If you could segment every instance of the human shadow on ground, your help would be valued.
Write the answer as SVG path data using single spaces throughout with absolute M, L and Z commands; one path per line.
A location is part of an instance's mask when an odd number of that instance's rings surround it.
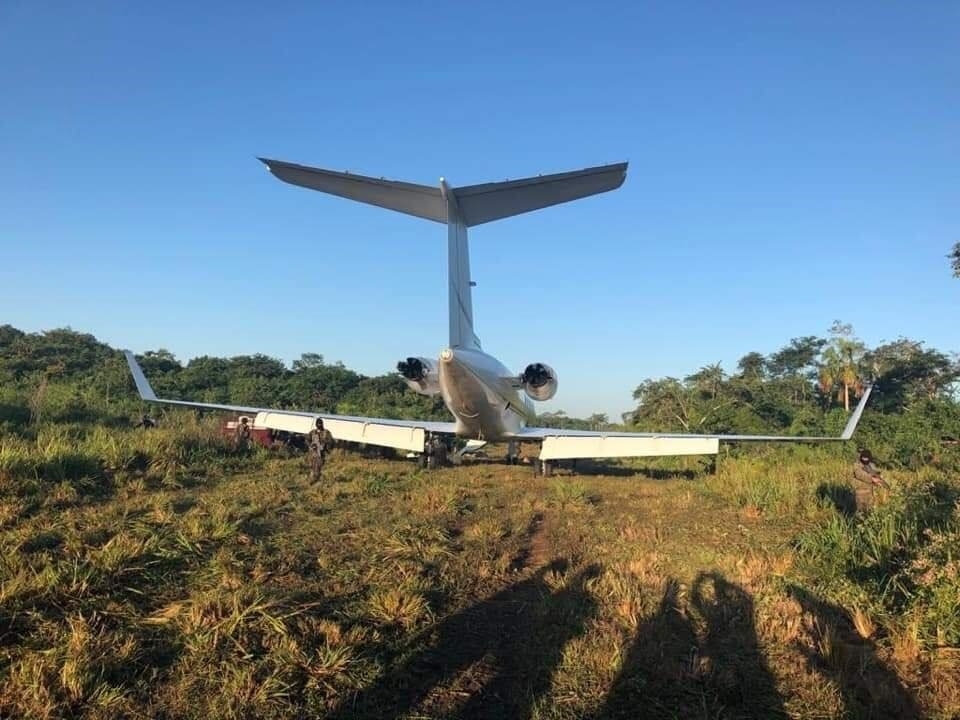
M 830 505 L 839 513 L 843 516 L 849 518 L 854 516 L 856 512 L 856 501 L 854 491 L 847 485 L 839 483 L 823 483 L 818 486 L 816 493 L 818 499 Z
M 855 629 L 851 616 L 841 607 L 822 599 L 799 586 L 790 586 L 789 593 L 813 620 L 813 632 L 819 635 L 812 647 L 807 645 L 799 646 L 810 668 L 833 681 L 841 691 L 847 717 L 888 718 L 920 718 L 921 714 L 912 694 L 903 684 L 897 674 L 878 655 L 876 644 L 872 640 L 862 638 Z
M 718 718 L 786 717 L 782 699 L 758 643 L 754 619 L 754 604 L 749 594 L 717 573 L 701 573 L 696 579 L 686 601 L 683 588 L 674 580 L 669 580 L 657 611 L 640 625 L 604 704 L 596 715 L 596 720 L 619 718 Z
M 388 670 L 383 677 L 334 709 L 329 718 L 395 718 L 416 708 L 426 715 L 449 714 L 464 718 L 528 718 L 536 702 L 549 688 L 553 672 L 561 662 L 566 644 L 583 633 L 588 619 L 596 612 L 595 602 L 584 585 L 600 571 L 595 564 L 582 569 L 553 592 L 546 581 L 551 572 L 563 573 L 566 563 L 560 559 L 538 569 L 533 575 L 451 616 L 417 637 L 412 645 L 428 642 L 428 646 Z M 455 693 L 447 692 L 445 686 L 456 679 L 457 685 Z

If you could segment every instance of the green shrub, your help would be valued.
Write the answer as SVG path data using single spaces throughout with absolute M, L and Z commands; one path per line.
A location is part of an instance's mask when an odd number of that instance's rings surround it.
M 802 557 L 811 564 L 811 572 L 839 602 L 850 601 L 850 595 L 872 599 L 890 619 L 907 615 L 918 618 L 923 639 L 930 644 L 957 644 L 960 640 L 960 511 L 956 506 L 957 489 L 951 486 L 928 482 L 919 482 L 892 495 L 889 500 L 867 514 L 849 517 L 837 512 L 830 513 L 824 521 L 800 536 L 798 546 Z

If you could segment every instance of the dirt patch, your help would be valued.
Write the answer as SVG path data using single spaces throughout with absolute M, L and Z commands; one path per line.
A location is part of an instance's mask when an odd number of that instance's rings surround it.
M 539 511 L 533 515 L 524 532 L 524 542 L 519 552 L 514 556 L 510 567 L 512 572 L 520 572 L 527 569 L 539 567 L 546 564 L 550 559 L 551 552 L 545 528 L 545 515 Z

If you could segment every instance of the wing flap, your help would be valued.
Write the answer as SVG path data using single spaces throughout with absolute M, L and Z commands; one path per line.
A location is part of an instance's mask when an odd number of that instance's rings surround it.
M 426 431 L 422 424 L 398 425 L 372 419 L 366 420 L 323 415 L 324 426 L 336 440 L 340 440 L 418 452 L 423 452 L 426 438 Z M 303 434 L 309 433 L 314 425 L 314 417 L 295 416 L 281 411 L 264 411 L 256 415 L 255 426 Z
M 717 454 L 719 450 L 719 440 L 715 438 L 662 438 L 619 436 L 547 436 L 543 440 L 539 457 L 543 460 L 589 458 L 640 457 Z
M 455 424 L 451 422 L 384 419 L 276 409 L 208 403 L 158 398 L 142 371 L 132 352 L 125 350 L 124 354 L 141 398 L 147 402 L 200 409 L 223 411 L 255 415 L 255 426 L 301 434 L 309 433 L 318 418 L 322 418 L 326 429 L 338 440 L 423 452 L 427 432 L 451 435 L 455 433 Z
M 541 459 L 559 459 L 617 457 L 637 457 L 667 455 L 716 454 L 720 442 L 787 442 L 794 443 L 839 442 L 850 440 L 859 422 L 874 386 L 868 386 L 842 432 L 839 436 L 789 436 L 767 435 L 610 432 L 527 427 L 516 434 L 517 439 L 541 440 Z

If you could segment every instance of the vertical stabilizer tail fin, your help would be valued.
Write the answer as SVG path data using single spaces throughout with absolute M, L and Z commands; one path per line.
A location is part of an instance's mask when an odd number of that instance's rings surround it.
M 275 160 L 260 158 L 274 175 L 285 182 L 438 222 L 446 222 L 448 226 L 448 265 L 450 346 L 478 350 L 481 343 L 474 332 L 467 232 L 470 227 L 613 190 L 621 186 L 626 178 L 627 162 L 517 180 L 453 188 L 441 179 L 439 188 L 327 170 Z
M 455 192 L 441 178 L 440 187 L 447 206 L 448 240 L 449 345 L 454 348 L 481 349 L 480 341 L 474 332 L 472 304 L 472 282 L 470 274 L 467 225 L 463 218 Z

